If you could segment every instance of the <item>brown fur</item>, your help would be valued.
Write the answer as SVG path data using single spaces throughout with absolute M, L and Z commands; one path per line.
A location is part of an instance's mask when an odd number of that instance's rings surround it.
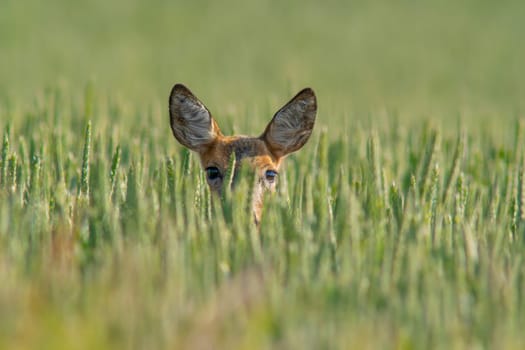
M 171 91 L 169 102 L 170 123 L 174 137 L 183 145 L 199 154 L 203 169 L 214 167 L 218 169 L 221 174 L 225 174 L 228 167 L 231 154 L 235 153 L 237 163 L 247 160 L 255 171 L 257 180 L 253 192 L 252 208 L 255 222 L 259 224 L 263 206 L 264 192 L 268 190 L 273 191 L 275 187 L 275 182 L 269 182 L 265 177 L 266 171 L 271 170 L 278 172 L 282 160 L 286 155 L 299 149 L 306 143 L 310 136 L 314 126 L 317 108 L 316 98 L 312 89 L 307 88 L 301 91 L 276 113 L 260 137 L 230 136 L 224 136 L 208 110 L 193 94 L 190 90 L 180 84 L 176 84 Z M 221 191 L 224 179 L 208 180 L 211 189 L 217 192 Z

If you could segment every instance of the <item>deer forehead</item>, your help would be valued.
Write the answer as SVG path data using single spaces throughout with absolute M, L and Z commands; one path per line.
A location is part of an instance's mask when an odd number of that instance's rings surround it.
M 200 153 L 201 164 L 205 168 L 214 166 L 224 170 L 228 167 L 229 160 L 232 153 L 235 153 L 237 162 L 246 161 L 253 167 L 257 169 L 279 169 L 280 160 L 272 155 L 264 141 L 258 138 L 239 136 L 223 136 L 216 139 L 207 149 Z

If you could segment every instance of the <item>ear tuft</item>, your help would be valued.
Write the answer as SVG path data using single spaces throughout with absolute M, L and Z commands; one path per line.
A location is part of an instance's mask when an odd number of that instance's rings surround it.
M 266 143 L 273 154 L 277 157 L 281 157 L 285 155 L 298 150 L 307 142 L 312 132 L 315 123 L 317 108 L 317 103 L 314 91 L 310 88 L 306 88 L 301 91 L 276 113 L 261 137 Z
M 194 151 L 198 151 L 213 142 L 220 133 L 220 131 L 207 108 L 198 100 L 188 88 L 181 84 L 177 84 L 172 88 L 169 100 L 170 124 L 174 136 L 181 144 Z

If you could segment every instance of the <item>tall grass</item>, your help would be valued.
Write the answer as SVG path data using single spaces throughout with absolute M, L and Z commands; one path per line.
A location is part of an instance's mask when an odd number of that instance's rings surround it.
M 312 348 L 472 348 L 523 349 L 524 283 L 525 196 L 523 110 L 525 89 L 523 1 L 308 1 L 149 1 L 93 0 L 88 2 L 3 0 L 0 9 L 0 348 Z M 168 91 L 175 82 L 186 83 L 206 104 L 225 133 L 260 134 L 276 109 L 302 87 L 311 86 L 316 92 L 320 108 L 314 134 L 305 148 L 287 158 L 279 174 L 277 192 L 267 196 L 260 229 L 254 227 L 251 211 L 253 173 L 243 167 L 235 191 L 217 199 L 210 192 L 196 155 L 180 147 L 170 134 L 166 104 Z
M 524 290 L 523 171 L 521 133 L 505 130 L 511 140 L 482 142 L 468 128 L 444 135 L 428 124 L 396 126 L 397 134 L 385 126 L 362 129 L 350 138 L 331 138 L 324 132 L 316 132 L 305 149 L 287 158 L 277 193 L 267 196 L 260 230 L 255 229 L 249 208 L 252 182 L 248 170 L 235 191 L 221 199 L 211 196 L 195 156 L 177 146 L 166 125 L 139 132 L 149 121 L 124 124 L 129 115 L 93 96 L 91 121 L 55 127 L 54 120 L 61 120 L 71 110 L 80 110 L 83 103 L 70 105 L 47 99 L 38 108 L 38 114 L 14 125 L 5 125 L 1 159 L 0 224 L 0 306 L 0 344 L 5 348 L 41 346 L 90 347 L 196 347 L 200 346 L 289 348 L 352 347 L 479 347 L 520 348 L 524 341 L 521 329 Z M 151 118 L 165 119 L 160 106 Z M 395 152 L 398 143 L 407 145 L 404 152 Z

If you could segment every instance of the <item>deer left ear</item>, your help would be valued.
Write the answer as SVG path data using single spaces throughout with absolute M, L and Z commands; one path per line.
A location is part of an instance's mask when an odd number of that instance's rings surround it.
M 218 136 L 222 135 L 217 124 L 204 104 L 195 97 L 191 91 L 182 84 L 176 84 L 172 90 L 169 99 L 170 125 L 174 136 L 180 143 L 190 149 L 198 152 L 213 142 Z
M 317 106 L 316 96 L 313 90 L 309 88 L 306 88 L 301 91 L 276 113 L 261 137 L 266 143 L 272 153 L 277 157 L 282 157 L 301 148 L 308 140 L 312 132 L 316 118 Z

